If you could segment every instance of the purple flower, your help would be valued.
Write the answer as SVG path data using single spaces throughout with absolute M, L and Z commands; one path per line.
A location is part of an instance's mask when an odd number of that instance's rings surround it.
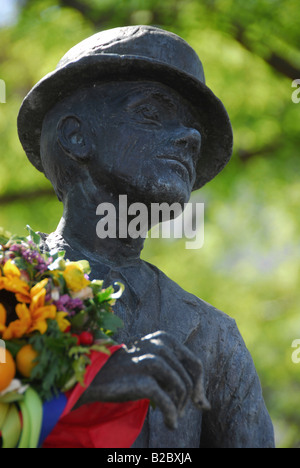
M 22 246 L 19 244 L 13 244 L 13 245 L 9 247 L 9 250 L 13 252 L 20 252 Z
M 25 261 L 30 264 L 34 266 L 38 273 L 45 273 L 48 269 L 49 265 L 52 263 L 52 258 L 48 258 L 47 260 L 43 257 L 39 251 L 30 247 L 34 247 L 34 243 L 29 240 L 27 245 L 18 244 L 14 244 L 10 247 L 9 251 L 22 256 Z
M 74 299 L 69 296 L 70 295 L 64 294 L 66 295 L 61 296 L 59 300 L 53 302 L 56 306 L 58 311 L 66 312 L 70 315 L 74 315 L 76 309 L 81 309 L 84 307 L 83 302 L 79 299 Z

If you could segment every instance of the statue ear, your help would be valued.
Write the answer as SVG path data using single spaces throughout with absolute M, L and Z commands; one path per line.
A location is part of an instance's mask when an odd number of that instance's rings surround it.
M 88 161 L 91 155 L 92 143 L 88 132 L 85 128 L 84 123 L 76 116 L 69 115 L 60 119 L 57 128 L 57 136 L 58 142 L 60 146 L 67 155 L 78 162 L 84 163 Z

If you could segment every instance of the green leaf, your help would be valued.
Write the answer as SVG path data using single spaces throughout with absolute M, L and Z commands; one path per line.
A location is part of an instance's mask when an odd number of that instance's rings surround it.
M 89 348 L 82 346 L 78 345 L 80 346 L 73 346 L 69 351 L 69 356 L 72 357 L 73 357 L 80 354 L 89 354 L 90 351 Z
M 6 348 L 11 353 L 13 357 L 16 357 L 17 354 L 22 347 L 27 344 L 26 340 L 14 340 L 12 341 L 7 341 L 5 342 Z
M 111 313 L 107 313 L 103 316 L 102 321 L 102 328 L 109 330 L 114 333 L 116 333 L 118 329 L 123 328 L 124 324 L 122 320 L 117 316 Z
M 69 319 L 71 323 L 72 328 L 79 330 L 81 330 L 86 321 L 87 317 L 87 312 L 83 310 L 82 311 L 75 315 L 74 317 L 70 318 Z
M 28 224 L 26 227 L 26 228 L 29 233 L 29 237 L 38 247 L 41 243 L 41 237 L 35 232 L 32 229 Z
M 83 354 L 77 358 L 75 361 L 73 361 L 72 367 L 75 373 L 76 380 L 82 385 L 84 385 L 84 381 L 85 371 L 86 367 L 90 362 L 89 358 L 85 355 Z
M 96 330 L 92 333 L 94 334 L 94 339 L 97 340 L 103 340 L 103 342 L 112 343 L 112 342 L 111 338 L 108 338 L 106 334 L 101 330 L 99 329 L 100 330 Z
M 0 228 L 0 244 L 4 245 L 10 240 L 11 236 L 12 236 L 10 232 L 6 231 L 1 227 Z
M 97 344 L 93 344 L 95 345 L 92 345 L 90 349 L 96 351 L 101 352 L 110 356 L 111 354 L 111 352 L 108 347 L 102 344 L 103 345 Z
M 114 292 L 114 290 L 112 286 L 109 286 L 109 287 L 97 293 L 96 297 L 95 298 L 97 302 L 99 304 L 103 302 L 108 301 L 110 300 L 112 295 Z
M 82 260 L 75 262 L 80 265 L 82 268 L 85 274 L 90 274 L 91 272 L 91 270 L 89 262 L 85 260 Z
M 43 400 L 50 400 L 54 395 L 58 394 L 62 387 L 69 381 L 73 374 L 73 360 L 69 355 L 67 350 L 74 346 L 76 339 L 67 333 L 63 333 L 60 331 L 56 321 L 48 320 L 48 326 L 47 333 L 43 335 L 37 334 L 30 338 L 29 342 L 39 354 L 37 364 L 32 370 L 30 378 L 30 383 L 37 391 Z
M 21 270 L 27 270 L 28 268 L 28 264 L 25 260 L 24 258 L 20 257 L 16 257 L 14 260 L 15 265 Z
M 102 280 L 93 280 L 90 285 L 94 292 L 100 292 L 102 290 L 104 281 Z

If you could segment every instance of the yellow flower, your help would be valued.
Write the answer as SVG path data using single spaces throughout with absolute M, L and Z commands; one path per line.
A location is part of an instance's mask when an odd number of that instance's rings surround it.
M 68 316 L 68 313 L 64 312 L 57 312 L 56 316 L 56 320 L 58 324 L 60 330 L 63 332 L 72 324 L 65 318 Z
M 31 319 L 29 310 L 25 304 L 18 304 L 16 307 L 16 313 L 19 319 L 12 322 L 4 329 L 3 334 L 3 340 L 10 340 L 14 338 L 20 338 L 25 335 L 31 324 Z
M 29 334 L 36 330 L 43 334 L 47 331 L 47 319 L 56 319 L 56 306 L 52 305 L 45 305 L 46 290 L 45 287 L 48 282 L 48 278 L 39 283 L 30 290 L 30 303 L 29 307 L 24 303 L 17 304 L 16 308 L 16 312 L 18 319 L 12 322 L 6 327 L 3 318 L 6 320 L 6 312 L 3 306 L 0 309 L 0 332 L 3 332 L 3 340 L 9 340 L 13 338 L 20 338 L 25 335 Z
M 5 264 L 3 268 L 4 275 L 9 278 L 13 278 L 15 277 L 20 278 L 21 274 L 20 270 L 18 268 L 12 261 L 13 260 L 8 260 Z
M 41 334 L 45 333 L 47 329 L 47 319 L 55 319 L 56 315 L 56 306 L 52 305 L 45 305 L 46 290 L 45 287 L 48 283 L 48 279 L 45 279 L 32 288 L 30 292 L 31 298 L 31 302 L 29 308 L 32 320 L 32 325 L 28 333 L 30 333 L 35 330 L 39 330 Z
M 30 303 L 30 295 L 29 290 L 30 290 L 29 286 L 26 282 L 21 279 L 21 273 L 17 266 L 9 259 L 5 264 L 3 268 L 3 272 L 4 276 L 3 277 L 0 269 L 0 290 L 4 289 L 15 294 L 16 295 L 16 299 L 20 302 Z
M 71 262 L 66 264 L 66 267 L 63 273 L 63 276 L 66 282 L 67 286 L 71 291 L 78 292 L 90 285 L 90 281 L 85 278 L 84 270 L 81 264 L 77 262 Z

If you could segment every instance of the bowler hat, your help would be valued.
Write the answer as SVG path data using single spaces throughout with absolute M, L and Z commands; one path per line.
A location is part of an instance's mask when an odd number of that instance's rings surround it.
M 94 35 L 75 46 L 62 58 L 55 70 L 47 75 L 37 83 L 25 98 L 19 111 L 18 122 L 19 138 L 30 161 L 37 169 L 43 172 L 43 168 L 40 155 L 40 142 L 43 120 L 48 111 L 59 101 L 70 95 L 80 88 L 89 86 L 106 81 L 135 81 L 142 80 L 160 82 L 174 89 L 192 104 L 196 111 L 202 135 L 202 144 L 197 164 L 197 176 L 194 186 L 194 190 L 199 188 L 212 179 L 224 168 L 232 155 L 232 129 L 228 115 L 222 103 L 205 84 L 203 66 L 196 53 L 183 39 L 173 33 L 151 26 L 129 26 L 104 31 Z

